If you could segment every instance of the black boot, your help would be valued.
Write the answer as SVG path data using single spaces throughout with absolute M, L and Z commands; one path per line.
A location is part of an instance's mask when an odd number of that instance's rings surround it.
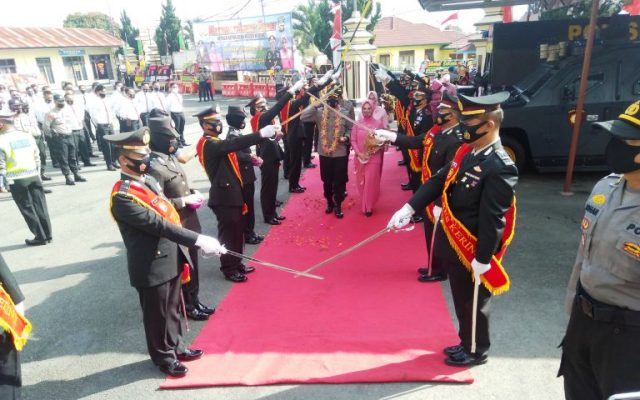
M 82 177 L 80 174 L 76 173 L 74 173 L 74 176 L 75 182 L 86 182 L 86 178 Z
M 75 185 L 75 183 L 73 179 L 72 180 L 70 175 L 65 175 L 66 185 Z
M 327 204 L 327 206 L 325 210 L 325 213 L 328 214 L 332 213 L 334 211 L 335 203 L 334 205 L 333 201 L 328 201 Z
M 341 208 L 341 204 L 337 204 L 334 211 L 335 215 L 338 219 L 342 219 L 344 216 L 344 215 Z

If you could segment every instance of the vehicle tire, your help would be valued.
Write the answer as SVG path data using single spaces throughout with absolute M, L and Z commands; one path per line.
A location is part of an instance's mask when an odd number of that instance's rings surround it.
M 500 138 L 504 149 L 515 164 L 519 171 L 522 171 L 526 165 L 526 153 L 524 147 L 520 141 L 515 138 L 511 136 L 504 136 Z

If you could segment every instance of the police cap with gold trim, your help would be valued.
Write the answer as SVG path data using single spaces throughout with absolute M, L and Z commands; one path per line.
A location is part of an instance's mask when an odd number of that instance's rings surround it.
M 601 129 L 606 131 L 615 137 L 625 140 L 633 140 L 640 139 L 640 100 L 633 103 L 627 107 L 624 113 L 619 115 L 618 119 L 614 120 L 599 122 L 593 124 L 592 127 L 596 129 Z
M 149 118 L 148 122 L 148 126 L 150 133 L 152 137 L 168 136 L 172 138 L 178 138 L 179 136 L 178 132 L 174 128 L 171 123 L 172 122 L 171 118 L 167 117 L 157 117 L 153 118 Z
M 458 112 L 460 111 L 458 103 L 459 101 L 458 97 L 454 95 L 452 95 L 447 91 L 446 90 L 443 94 L 442 99 L 439 105 L 438 104 L 438 108 L 448 108 Z
M 458 104 L 462 118 L 464 119 L 468 119 L 479 116 L 485 113 L 494 111 L 500 108 L 500 104 L 507 100 L 510 96 L 509 91 L 503 91 L 494 94 L 476 97 L 468 96 L 461 94 L 458 97 Z
M 196 117 L 200 120 L 210 120 L 212 119 L 217 120 L 221 119 L 219 106 L 215 105 L 208 108 L 192 116 Z
M 110 142 L 114 147 L 127 150 L 142 152 L 148 152 L 148 145 L 150 141 L 150 133 L 147 127 L 142 128 L 134 131 L 104 136 L 104 140 Z

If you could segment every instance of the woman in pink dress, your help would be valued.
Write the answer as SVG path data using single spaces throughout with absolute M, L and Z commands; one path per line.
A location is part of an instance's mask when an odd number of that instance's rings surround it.
M 376 140 L 373 134 L 373 130 L 386 127 L 386 123 L 379 119 L 374 118 L 373 114 L 377 105 L 378 104 L 368 99 L 362 104 L 362 115 L 358 121 L 359 125 L 353 125 L 351 136 L 351 142 L 355 152 L 355 161 L 354 159 L 356 180 L 361 199 L 361 211 L 368 217 L 372 215 L 374 206 L 379 196 L 381 175 L 383 162 L 384 150 L 384 145 Z M 361 126 L 365 126 L 371 130 L 368 130 Z
M 370 91 L 367 96 L 367 99 L 371 101 L 375 104 L 375 108 L 373 112 L 373 118 L 377 119 L 382 121 L 384 126 L 383 127 L 384 129 L 388 128 L 388 124 L 389 118 L 387 113 L 385 109 L 379 104 L 378 97 L 377 93 L 374 91 Z

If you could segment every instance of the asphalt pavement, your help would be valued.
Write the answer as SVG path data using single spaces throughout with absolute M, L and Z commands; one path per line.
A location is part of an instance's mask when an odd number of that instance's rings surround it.
M 129 284 L 124 247 L 118 230 L 108 211 L 108 197 L 120 173 L 107 171 L 102 159 L 93 159 L 99 166 L 83 168 L 81 172 L 89 182 L 66 187 L 60 171 L 49 171 L 54 180 L 44 184 L 53 191 L 47 198 L 53 229 L 53 243 L 30 249 L 23 241 L 31 235 L 9 194 L 0 194 L 0 218 L 2 225 L 0 251 L 14 273 L 26 297 L 26 315 L 34 324 L 33 335 L 22 354 L 23 396 L 26 400 L 66 399 L 152 399 L 291 400 L 314 399 L 350 400 L 389 399 L 489 399 L 547 400 L 563 398 L 562 379 L 556 378 L 560 354 L 558 347 L 568 318 L 563 308 L 565 289 L 578 245 L 580 221 L 584 202 L 592 187 L 602 174 L 576 174 L 573 196 L 561 196 L 563 175 L 525 172 L 517 185 L 518 207 L 516 234 L 504 262 L 513 284 L 509 292 L 494 299 L 491 320 L 492 348 L 488 364 L 471 369 L 476 382 L 470 385 L 419 383 L 277 385 L 254 387 L 225 387 L 172 391 L 158 390 L 164 377 L 148 359 L 137 293 Z M 218 304 L 232 285 L 221 277 L 217 257 L 201 260 L 201 298 L 205 304 Z M 209 105 L 189 96 L 185 102 L 187 118 L 186 141 L 194 145 L 201 134 L 196 121 L 191 115 Z M 193 188 L 208 193 L 208 180 L 196 160 L 184 166 Z M 198 210 L 204 232 L 216 236 L 216 219 L 207 206 Z M 205 323 L 189 321 L 188 341 L 194 339 Z M 265 234 L 269 226 L 263 224 L 256 194 L 257 232 Z M 219 99 L 218 103 L 224 113 L 228 105 L 246 103 L 246 99 Z M 280 181 L 278 199 L 285 201 L 288 197 L 286 181 Z M 443 285 L 452 312 L 448 285 L 446 281 Z M 428 304 L 424 314 L 415 318 L 428 318 Z M 249 252 L 255 251 L 256 246 L 246 246 Z

